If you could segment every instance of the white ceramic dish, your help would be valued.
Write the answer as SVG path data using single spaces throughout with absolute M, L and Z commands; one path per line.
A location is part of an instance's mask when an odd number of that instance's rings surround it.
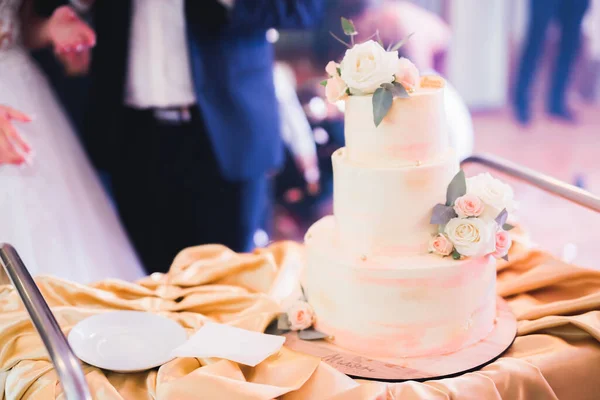
M 68 341 L 74 352 L 81 360 L 89 364 L 100 368 L 117 372 L 139 372 L 157 367 L 173 359 L 170 352 L 187 341 L 187 334 L 184 328 L 175 322 L 165 317 L 146 312 L 130 311 L 115 311 L 96 315 L 81 321 L 72 329 L 68 336 Z

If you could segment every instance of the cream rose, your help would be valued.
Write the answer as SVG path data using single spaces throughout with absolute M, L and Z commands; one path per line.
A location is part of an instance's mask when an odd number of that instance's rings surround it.
M 446 256 L 450 255 L 452 252 L 454 247 L 448 238 L 443 234 L 437 234 L 436 236 L 432 237 L 429 243 L 429 251 L 435 253 L 439 255 Z
M 306 302 L 302 301 L 297 301 L 287 310 L 287 314 L 290 324 L 290 329 L 294 331 L 304 330 L 312 326 L 314 321 L 314 311 L 310 305 Z
M 479 218 L 470 218 L 466 219 L 460 218 L 453 218 L 448 223 L 445 228 L 444 232 L 452 243 L 458 253 L 464 256 L 475 257 L 483 256 L 491 253 L 495 251 L 495 230 L 496 224 L 493 222 L 487 222 Z
M 501 258 L 506 256 L 512 244 L 512 240 L 509 233 L 501 229 L 496 232 L 495 241 L 495 246 L 496 250 L 492 255 L 497 258 Z
M 513 212 L 515 208 L 514 193 L 511 187 L 497 179 L 493 178 L 489 173 L 483 173 L 467 179 L 467 193 L 479 197 L 486 207 L 485 211 L 481 217 L 487 220 L 494 220 L 502 210 L 506 209 L 509 213 Z
M 339 64 L 333 61 L 330 61 L 327 65 L 325 69 L 328 75 L 331 77 L 339 76 L 338 71 L 337 73 L 337 68 L 339 68 Z
M 340 65 L 342 78 L 353 94 L 369 94 L 374 92 L 384 83 L 392 83 L 398 68 L 398 56 L 397 52 L 387 52 L 376 42 L 371 40 L 356 45 L 352 48 L 347 50 L 343 59 Z
M 475 217 L 479 216 L 483 213 L 484 209 L 484 205 L 480 198 L 471 194 L 467 194 L 456 199 L 454 209 L 460 218 Z
M 403 85 L 405 89 L 410 90 L 414 90 L 419 84 L 420 79 L 420 75 L 418 70 L 414 64 L 406 58 L 402 57 L 397 61 L 397 69 L 395 75 L 395 81 Z
M 327 84 L 325 88 L 327 100 L 331 103 L 336 103 L 336 102 L 344 99 L 347 95 L 346 91 L 347 87 L 343 80 L 339 76 L 335 76 L 327 80 Z

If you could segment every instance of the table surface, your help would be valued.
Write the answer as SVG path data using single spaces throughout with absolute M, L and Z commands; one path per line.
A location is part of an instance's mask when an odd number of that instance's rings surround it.
M 569 265 L 542 251 L 528 249 L 517 239 L 511 253 L 511 262 L 498 265 L 498 293 L 507 300 L 518 320 L 518 337 L 503 357 L 480 370 L 457 377 L 437 381 L 392 383 L 352 380 L 314 357 L 285 348 L 253 369 L 224 360 L 176 359 L 158 369 L 134 374 L 119 374 L 84 365 L 87 380 L 92 391 L 106 399 L 147 399 L 149 394 L 158 399 L 191 399 L 201 395 L 203 399 L 362 399 L 557 399 L 597 399 L 600 388 L 600 272 Z M 47 277 L 37 277 L 37 283 L 66 334 L 78 321 L 106 310 L 146 310 L 170 317 L 184 326 L 190 334 L 199 328 L 207 318 L 251 330 L 262 331 L 279 312 L 282 303 L 297 291 L 297 280 L 304 261 L 303 246 L 290 242 L 280 242 L 250 254 L 237 254 L 222 246 L 212 245 L 186 249 L 177 256 L 168 275 L 155 274 L 136 283 L 108 280 L 85 286 Z M 0 286 L 0 386 L 6 398 L 27 399 L 54 399 L 62 395 L 58 380 L 41 342 L 30 322 L 16 292 L 9 286 Z

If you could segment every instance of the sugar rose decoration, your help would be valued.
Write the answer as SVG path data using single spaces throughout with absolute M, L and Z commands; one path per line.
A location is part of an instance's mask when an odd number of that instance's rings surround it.
M 389 111 L 395 97 L 406 98 L 419 87 L 421 78 L 418 69 L 411 61 L 398 55 L 398 51 L 411 35 L 386 49 L 380 39 L 376 40 L 369 39 L 362 43 L 355 44 L 354 37 L 358 34 L 352 21 L 342 17 L 341 21 L 344 34 L 350 38 L 350 44 L 331 33 L 334 37 L 348 48 L 343 58 L 339 64 L 333 61 L 327 64 L 326 71 L 330 77 L 320 83 L 326 87 L 326 96 L 329 102 L 334 103 L 345 99 L 350 95 L 372 95 L 373 119 L 375 126 L 379 126 Z
M 506 223 L 509 211 L 515 210 L 514 194 L 510 186 L 494 178 L 488 173 L 475 176 L 467 179 L 462 169 L 456 175 L 448 186 L 445 204 L 438 204 L 434 207 L 430 223 L 438 226 L 438 233 L 432 237 L 429 246 L 430 252 L 442 256 L 451 256 L 457 260 L 466 257 L 479 257 L 491 255 L 497 258 L 507 259 L 512 242 L 509 231 L 513 227 Z
M 298 337 L 303 340 L 316 340 L 328 338 L 330 336 L 322 332 L 317 331 L 313 326 L 315 322 L 316 318 L 314 310 L 307 300 L 307 299 L 303 289 L 301 298 L 291 304 L 277 319 L 277 328 L 282 334 L 291 331 L 298 332 Z
M 429 251 L 436 254 L 444 256 L 449 256 L 453 251 L 454 247 L 452 243 L 448 237 L 444 233 L 439 233 L 431 238 L 429 245 Z
M 288 320 L 290 321 L 290 329 L 293 331 L 297 331 L 306 329 L 312 326 L 314 321 L 314 311 L 311 306 L 307 302 L 301 301 L 296 301 L 287 311 Z
M 484 220 L 477 218 L 453 218 L 445 226 L 444 231 L 454 246 L 456 252 L 463 256 L 476 257 L 484 256 L 495 251 L 495 233 L 492 224 L 488 224 Z

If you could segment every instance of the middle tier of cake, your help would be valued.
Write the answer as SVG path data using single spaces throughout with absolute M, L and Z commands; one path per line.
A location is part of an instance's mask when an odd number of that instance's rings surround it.
M 348 249 L 356 255 L 372 256 L 380 254 L 395 255 L 426 254 L 429 239 L 436 231 L 436 226 L 429 224 L 433 206 L 446 201 L 446 189 L 459 168 L 458 161 L 453 150 L 449 150 L 437 160 L 420 165 L 397 167 L 358 164 L 349 159 L 346 154 L 346 148 L 336 150 L 332 157 L 334 177 L 334 214 L 337 227 L 336 238 L 344 248 Z

